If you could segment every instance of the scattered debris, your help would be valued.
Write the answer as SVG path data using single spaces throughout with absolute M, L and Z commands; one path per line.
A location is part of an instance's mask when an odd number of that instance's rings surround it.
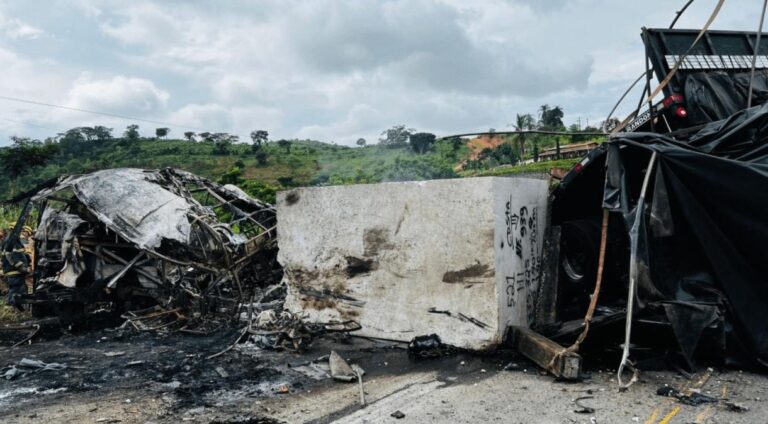
M 443 344 L 440 338 L 437 334 L 429 334 L 431 335 L 417 336 L 411 340 L 408 345 L 408 356 L 415 359 L 425 359 L 441 357 L 453 354 L 459 351 L 458 349 L 452 346 Z
M 357 375 L 355 371 L 339 354 L 332 350 L 328 360 L 330 368 L 330 372 L 333 379 L 341 381 L 350 382 L 357 380 Z
M 229 377 L 229 375 L 223 367 L 219 366 L 218 366 L 214 368 L 217 373 L 223 378 L 225 378 L 225 379 Z
M 683 404 L 693 406 L 699 406 L 703 404 L 709 404 L 716 403 L 724 405 L 727 410 L 734 412 L 745 412 L 749 410 L 746 406 L 736 403 L 724 398 L 719 398 L 700 393 L 698 390 L 686 390 L 685 393 L 681 392 L 675 388 L 667 385 L 665 385 L 658 388 L 657 395 L 668 397 L 673 397 Z
M 670 386 L 664 385 L 657 390 L 657 395 L 668 397 L 673 397 L 677 399 L 682 403 L 687 405 L 696 406 L 707 403 L 717 403 L 718 399 L 714 397 L 702 394 L 696 391 L 692 391 L 688 394 L 683 394 L 678 390 Z
M 398 410 L 391 414 L 391 416 L 397 419 L 401 419 L 405 417 L 405 414 L 402 412 Z
M 726 409 L 732 412 L 740 412 L 738 413 L 750 411 L 749 410 L 749 408 L 739 403 L 723 400 L 722 402 L 724 406 L 725 404 Z
M 5 368 L 1 371 L 3 376 L 6 380 L 12 380 L 19 376 L 22 376 L 28 373 L 50 371 L 60 371 L 67 368 L 66 364 L 56 363 L 48 363 L 38 360 L 24 358 L 16 364 Z
M 581 358 L 578 354 L 527 328 L 513 326 L 511 329 L 511 335 L 512 345 L 522 354 L 547 371 L 560 378 L 569 379 L 579 379 L 581 372 Z
M 306 349 L 311 343 L 314 336 L 322 331 L 322 326 L 307 324 L 303 321 L 299 315 L 291 313 L 287 311 L 278 311 L 270 309 L 261 312 L 254 320 L 249 323 L 248 332 L 253 336 L 252 339 L 258 346 L 268 349 L 285 349 L 295 351 L 300 351 Z
M 577 398 L 573 400 L 573 403 L 577 405 L 580 409 L 574 410 L 574 412 L 579 413 L 586 414 L 590 414 L 595 412 L 595 409 L 591 407 L 584 405 L 581 403 L 579 403 L 583 400 L 592 399 L 595 397 L 593 396 L 583 396 Z

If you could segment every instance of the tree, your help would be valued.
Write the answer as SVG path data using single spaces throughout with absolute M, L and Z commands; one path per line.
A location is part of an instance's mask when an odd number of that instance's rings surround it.
M 97 139 L 97 135 L 96 132 L 93 128 L 89 127 L 79 127 L 75 129 L 79 131 L 80 131 L 81 135 L 82 133 L 87 142 L 88 141 L 93 141 Z
M 520 158 L 524 157 L 525 152 L 525 148 L 526 134 L 521 132 L 523 131 L 532 130 L 534 123 L 534 118 L 529 114 L 516 114 L 516 118 L 513 126 L 514 130 L 519 132 L 515 134 L 516 150 Z
M 398 146 L 407 144 L 410 137 L 415 131 L 415 130 L 411 128 L 407 129 L 404 125 L 396 125 L 389 129 L 384 131 L 380 134 L 385 137 L 379 139 L 379 144 L 383 145 L 392 146 Z
M 544 128 L 545 117 L 548 115 L 549 111 L 549 104 L 545 104 L 540 106 L 539 111 L 539 121 L 538 123 L 540 128 Z
M 160 139 L 166 137 L 170 131 L 170 129 L 168 128 L 156 128 L 155 132 L 156 136 L 156 138 Z
M 95 126 L 94 128 L 93 126 L 93 131 L 97 140 L 100 141 L 106 141 L 112 139 L 112 134 L 113 129 L 102 126 Z
M 551 108 L 545 104 L 540 107 L 539 127 L 545 130 L 558 131 L 565 129 L 562 119 L 564 115 L 562 108 L 558 106 Z
M 14 178 L 27 173 L 31 168 L 45 165 L 58 151 L 59 145 L 52 143 L 45 143 L 25 137 L 11 136 L 12 146 L 0 150 L 0 160 L 6 175 Z
M 199 134 L 202 138 L 203 140 L 203 142 L 212 143 L 214 142 L 214 138 L 213 140 L 212 135 L 210 132 L 203 132 Z
M 242 170 L 239 166 L 235 166 L 221 176 L 218 181 L 221 184 L 232 184 L 239 185 L 242 181 Z
M 445 140 L 450 146 L 451 147 L 450 156 L 455 160 L 456 160 L 459 149 L 465 144 L 463 139 L 459 137 L 452 137 L 450 138 Z
M 195 132 L 191 131 L 186 131 L 188 132 L 184 132 L 184 136 L 187 141 L 194 142 L 195 140 Z
M 232 142 L 231 142 L 229 137 L 222 136 L 223 133 L 216 133 L 209 138 L 212 138 L 214 145 L 212 152 L 213 155 L 229 155 Z
M 519 158 L 511 145 L 507 143 L 503 143 L 494 148 L 485 148 L 478 154 L 476 163 L 470 164 L 472 166 L 476 168 L 480 165 L 487 167 L 491 167 L 508 164 L 514 164 L 518 162 Z
M 263 130 L 253 130 L 250 134 L 252 141 L 254 146 L 259 146 L 260 148 L 262 144 L 267 144 L 268 137 L 269 135 L 267 131 Z M 258 148 L 254 149 L 258 151 Z
M 255 158 L 259 166 L 265 166 L 267 165 L 268 155 L 264 150 L 260 150 L 255 153 Z
M 135 124 L 131 124 L 126 127 L 126 131 L 124 133 L 124 138 L 130 141 L 134 141 L 138 140 L 140 136 L 138 131 L 139 127 L 139 126 Z
M 415 152 L 419 154 L 423 154 L 430 150 L 436 139 L 436 135 L 429 133 L 415 133 L 410 136 L 410 143 L 411 149 Z
M 292 143 L 290 141 L 283 139 L 282 139 L 277 142 L 279 146 L 285 149 L 287 154 L 290 154 L 291 146 Z
M 357 145 L 361 147 L 362 147 L 366 146 L 366 140 L 363 138 L 359 138 L 356 142 Z

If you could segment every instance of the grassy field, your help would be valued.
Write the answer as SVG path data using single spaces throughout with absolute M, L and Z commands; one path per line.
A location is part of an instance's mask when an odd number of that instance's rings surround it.
M 580 160 L 580 158 L 566 159 L 554 161 L 541 162 L 512 166 L 501 166 L 489 169 L 460 171 L 459 174 L 462 177 L 493 176 L 503 176 L 523 174 L 542 173 L 547 173 L 554 168 L 558 168 L 568 170 Z
M 301 186 L 315 186 L 481 176 L 499 176 L 532 173 L 546 173 L 552 167 L 569 169 L 577 160 L 565 160 L 534 163 L 516 166 L 506 165 L 493 167 L 493 161 L 482 165 L 476 169 L 461 171 L 459 166 L 470 158 L 472 151 L 464 144 L 438 140 L 429 152 L 417 155 L 406 144 L 398 147 L 377 145 L 358 147 L 348 147 L 308 140 L 293 140 L 288 143 L 269 143 L 261 148 L 262 153 L 257 154 L 248 143 L 231 144 L 225 152 L 217 151 L 214 143 L 194 142 L 183 140 L 141 139 L 127 143 L 124 139 L 84 142 L 74 150 L 62 149 L 44 165 L 27 168 L 17 177 L 11 178 L 5 173 L 0 176 L 0 199 L 9 199 L 34 187 L 41 182 L 63 175 L 85 173 L 101 169 L 124 167 L 151 168 L 173 167 L 183 169 L 219 182 L 237 184 L 253 196 L 272 203 L 278 190 Z M 20 210 L 18 205 L 0 205 L 0 224 L 4 227 L 14 220 Z

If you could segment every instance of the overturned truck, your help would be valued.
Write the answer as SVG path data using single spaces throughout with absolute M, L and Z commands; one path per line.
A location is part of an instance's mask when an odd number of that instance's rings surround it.
M 240 305 L 258 293 L 260 288 L 280 279 L 282 272 L 276 261 L 276 215 L 272 205 L 254 199 L 235 186 L 223 186 L 187 172 L 174 169 L 151 170 L 131 169 L 112 169 L 81 175 L 62 177 L 29 194 L 27 205 L 17 225 L 23 225 L 32 208 L 38 209 L 34 251 L 33 291 L 20 299 L 22 303 L 31 305 L 35 315 L 55 314 L 66 322 L 95 309 L 109 309 L 141 323 L 141 316 L 163 317 L 159 325 L 194 326 L 204 316 L 235 316 Z
M 562 324 L 543 331 L 560 342 L 571 343 L 580 332 L 591 299 L 598 299 L 590 327 L 602 334 L 593 344 L 604 353 L 607 345 L 621 351 L 621 367 L 666 353 L 686 369 L 712 359 L 764 368 L 768 359 L 768 335 L 765 324 L 768 299 L 765 291 L 768 259 L 763 243 L 768 237 L 765 214 L 768 129 L 768 45 L 757 42 L 757 33 L 709 31 L 701 38 L 693 30 L 643 29 L 649 62 L 665 96 L 664 100 L 628 117 L 626 126 L 575 165 L 553 192 L 552 224 L 562 228 L 559 288 L 559 319 Z

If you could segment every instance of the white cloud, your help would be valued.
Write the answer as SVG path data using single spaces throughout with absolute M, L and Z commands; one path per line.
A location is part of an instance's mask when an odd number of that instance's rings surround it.
M 19 39 L 37 39 L 46 33 L 41 29 L 31 25 L 17 18 L 7 18 L 1 15 L 0 16 L 0 30 L 6 34 L 10 38 L 14 40 Z
M 0 73 L 0 94 L 234 133 L 246 138 L 251 129 L 265 129 L 278 138 L 298 137 L 352 143 L 361 136 L 373 141 L 388 126 L 403 124 L 440 134 L 504 128 L 516 113 L 534 113 L 541 103 L 564 106 L 567 122 L 602 119 L 626 86 L 643 71 L 643 47 L 639 36 L 640 26 L 666 27 L 684 0 L 650 0 L 644 3 L 603 0 L 491 0 L 468 2 L 461 0 L 235 0 L 133 0 L 76 0 L 60 20 L 60 12 L 31 2 L 0 2 Z M 55 127 L 107 122 L 120 128 L 131 123 L 87 114 L 0 102 L 0 117 Z M 714 27 L 743 30 L 759 7 L 745 0 L 730 0 L 724 8 Z M 685 13 L 678 27 L 695 27 L 704 23 L 713 5 L 697 2 Z M 15 22 L 16 39 L 6 33 L 8 22 Z M 0 137 L 6 135 L 10 126 L 0 126 Z M 29 127 L 30 133 L 46 135 L 45 131 Z M 77 49 L 61 48 L 65 41 Z M 33 44 L 24 41 L 38 36 Z
M 174 112 L 170 116 L 174 123 L 185 125 L 196 128 L 204 128 L 211 132 L 225 132 L 233 126 L 232 114 L 228 109 L 221 105 L 213 103 L 207 104 L 189 104 Z
M 69 91 L 68 100 L 65 105 L 71 107 L 110 113 L 140 116 L 146 116 L 154 114 L 163 113 L 170 95 L 167 91 L 160 89 L 150 80 L 119 75 L 103 79 L 95 79 L 88 75 L 84 75 L 76 80 Z

